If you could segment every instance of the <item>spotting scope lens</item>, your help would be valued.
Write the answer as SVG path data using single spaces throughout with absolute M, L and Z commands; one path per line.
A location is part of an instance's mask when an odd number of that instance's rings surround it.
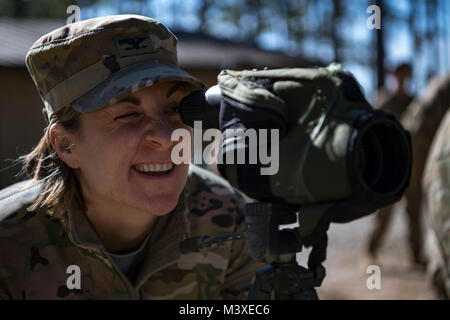
M 387 197 L 394 196 L 404 189 L 409 180 L 411 165 L 410 149 L 409 138 L 396 121 L 389 116 L 383 113 L 378 113 L 363 125 L 355 141 L 353 146 L 356 150 L 354 165 L 355 170 L 350 170 L 356 172 L 354 176 L 356 184 L 360 186 L 362 190 L 369 192 L 373 195 Z

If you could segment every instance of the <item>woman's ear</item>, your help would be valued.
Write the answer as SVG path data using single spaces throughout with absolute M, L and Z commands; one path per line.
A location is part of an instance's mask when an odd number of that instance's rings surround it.
M 50 141 L 55 151 L 58 155 L 61 160 L 65 162 L 68 166 L 74 169 L 79 167 L 79 160 L 77 156 L 76 152 L 74 152 L 75 143 L 75 139 L 74 135 L 70 133 L 59 123 L 51 124 L 49 135 Z

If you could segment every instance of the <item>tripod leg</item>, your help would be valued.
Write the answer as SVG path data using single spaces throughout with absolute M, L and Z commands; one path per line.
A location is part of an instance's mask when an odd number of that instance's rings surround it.
M 295 262 L 288 264 L 280 264 L 276 269 L 275 287 L 274 288 L 276 300 L 319 300 L 314 286 L 314 274 Z
M 269 300 L 273 299 L 278 300 L 319 300 L 314 286 L 314 278 L 313 273 L 295 263 L 275 263 L 257 270 L 254 281 L 250 290 L 248 297 L 249 300 Z

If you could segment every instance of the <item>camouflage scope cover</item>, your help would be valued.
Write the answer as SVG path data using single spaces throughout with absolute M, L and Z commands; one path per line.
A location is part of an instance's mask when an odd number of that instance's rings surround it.
M 338 211 L 343 212 L 331 220 L 335 222 L 346 222 L 370 213 L 400 199 L 409 179 L 411 168 L 411 148 L 408 134 L 393 116 L 381 111 L 375 111 L 367 101 L 360 85 L 351 73 L 336 63 L 326 67 L 310 69 L 293 68 L 264 70 L 246 70 L 242 71 L 224 70 L 218 75 L 218 84 L 229 112 L 221 112 L 221 130 L 240 127 L 251 128 L 267 128 L 279 130 L 279 143 L 275 140 L 270 146 L 278 145 L 274 152 L 279 154 L 279 169 L 268 175 L 252 173 L 252 166 L 219 165 L 219 170 L 231 184 L 253 198 L 263 201 L 274 200 L 305 206 L 322 206 L 321 211 L 328 211 L 339 203 L 343 205 Z M 235 152 L 226 146 L 232 144 L 225 138 L 223 144 L 223 153 Z M 390 173 L 388 167 L 399 168 Z M 388 155 L 395 153 L 396 157 Z

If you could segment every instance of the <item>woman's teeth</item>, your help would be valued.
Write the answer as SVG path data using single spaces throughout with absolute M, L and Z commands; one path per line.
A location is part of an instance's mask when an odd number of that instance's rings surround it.
M 164 164 L 146 164 L 136 165 L 135 167 L 138 171 L 143 172 L 162 172 L 171 170 L 173 166 L 173 163 L 168 163 Z

